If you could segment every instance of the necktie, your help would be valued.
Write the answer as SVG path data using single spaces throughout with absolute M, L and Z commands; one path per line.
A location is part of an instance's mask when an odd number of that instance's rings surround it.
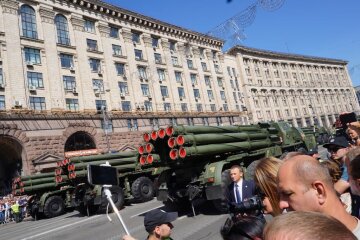
M 241 202 L 241 198 L 239 190 L 238 186 L 239 188 L 238 184 L 235 184 L 235 190 L 237 203 L 240 203 Z

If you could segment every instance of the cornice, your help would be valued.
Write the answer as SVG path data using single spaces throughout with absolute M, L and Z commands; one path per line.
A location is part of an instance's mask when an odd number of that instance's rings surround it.
M 1 4 L 3 13 L 8 13 L 16 15 L 18 14 L 19 4 L 19 3 L 15 1 L 11 1 L 5 0 L 6 1 L 1 1 Z
M 90 10 L 98 13 L 105 14 L 123 21 L 146 27 L 151 29 L 163 32 L 166 34 L 170 34 L 176 37 L 183 38 L 189 41 L 198 42 L 209 45 L 209 44 L 217 48 L 222 48 L 224 41 L 204 34 L 193 31 L 173 25 L 164 22 L 127 10 L 118 7 L 101 1 L 93 0 L 63 0 Z
M 39 13 L 43 22 L 49 23 L 52 24 L 54 23 L 55 12 L 50 9 L 46 8 L 45 8 L 42 6 L 40 6 Z
M 291 54 L 272 51 L 253 48 L 237 45 L 228 50 L 227 54 L 235 56 L 238 54 L 244 54 L 256 55 L 260 57 L 271 58 L 276 58 L 290 60 L 302 61 L 311 62 L 316 62 L 326 64 L 335 64 L 346 65 L 348 62 L 344 60 L 336 59 L 325 58 L 295 54 Z

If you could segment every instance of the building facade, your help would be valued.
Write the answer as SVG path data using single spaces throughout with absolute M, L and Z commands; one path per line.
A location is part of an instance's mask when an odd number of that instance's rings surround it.
M 172 124 L 211 125 L 247 124 L 262 121 L 272 121 L 286 120 L 297 126 L 306 126 L 316 124 L 329 126 L 339 112 L 359 107 L 346 69 L 347 61 L 278 53 L 238 46 L 222 53 L 223 41 L 209 36 L 166 23 L 95 0 L 59 0 L 55 1 L 25 0 L 5 0 L 0 2 L 0 70 L 0 156 L 0 191 L 9 185 L 9 180 L 15 173 L 30 174 L 52 168 L 68 152 L 79 150 L 94 149 L 101 152 L 135 149 L 141 141 L 142 132 Z

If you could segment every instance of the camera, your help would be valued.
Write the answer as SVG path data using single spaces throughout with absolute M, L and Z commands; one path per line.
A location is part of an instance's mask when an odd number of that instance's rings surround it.
M 261 213 L 264 208 L 263 201 L 263 197 L 260 196 L 260 195 L 256 195 L 252 197 L 244 200 L 240 203 L 232 203 L 230 207 L 230 212 L 236 215 L 239 214 L 245 214 L 243 213 L 250 214 L 254 214 L 256 215 Z
M 110 166 L 88 165 L 87 169 L 88 171 L 88 182 L 93 185 L 107 185 L 118 186 L 119 182 L 118 181 L 118 172 L 116 168 Z

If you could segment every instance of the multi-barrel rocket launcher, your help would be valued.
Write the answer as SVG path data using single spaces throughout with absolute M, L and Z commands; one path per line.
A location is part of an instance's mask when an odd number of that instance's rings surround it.
M 74 204 L 78 209 L 80 211 L 89 213 L 89 206 L 91 208 L 90 212 L 95 212 L 99 205 L 103 205 L 108 200 L 105 200 L 101 186 L 92 186 L 87 183 L 87 165 L 100 165 L 109 162 L 110 165 L 118 170 L 119 181 L 120 185 L 118 186 L 114 186 L 110 189 L 114 198 L 115 205 L 119 208 L 123 205 L 125 199 L 133 199 L 137 202 L 144 202 L 154 198 L 154 190 L 153 181 L 157 174 L 152 174 L 153 169 L 151 165 L 142 169 L 139 164 L 139 156 L 137 151 L 129 151 L 127 152 L 122 152 L 107 154 L 87 156 L 75 157 L 58 162 L 58 167 L 55 171 L 55 176 L 56 182 L 60 184 L 64 182 L 75 187 L 75 192 L 73 195 Z
M 32 195 L 37 192 L 40 191 L 47 191 L 47 190 L 55 188 L 57 186 L 53 173 L 40 173 L 40 174 L 25 176 L 20 176 L 13 179 L 12 189 L 14 195 Z
M 150 165 L 163 169 L 158 179 L 158 200 L 175 203 L 192 200 L 198 197 L 203 197 L 214 202 L 217 208 L 222 201 L 224 186 L 230 183 L 227 169 L 236 164 L 247 167 L 254 161 L 266 156 L 279 156 L 284 152 L 294 151 L 300 148 L 310 149 L 316 145 L 315 139 L 305 135 L 300 129 L 292 127 L 283 121 L 278 123 L 260 123 L 256 125 L 230 126 L 172 126 L 143 134 L 145 144 L 141 145 L 138 150 L 140 155 L 139 162 L 143 167 Z

